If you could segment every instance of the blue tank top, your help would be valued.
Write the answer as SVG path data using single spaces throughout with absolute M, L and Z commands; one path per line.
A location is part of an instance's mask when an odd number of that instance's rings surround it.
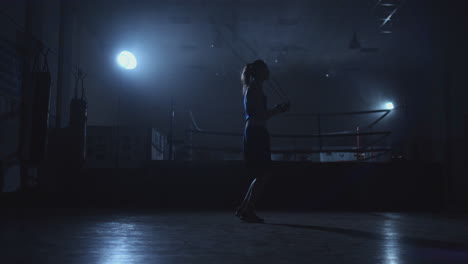
M 260 87 L 250 86 L 244 96 L 244 102 L 245 120 L 253 119 L 256 120 L 262 120 L 266 121 L 268 112 L 267 107 L 267 99 Z

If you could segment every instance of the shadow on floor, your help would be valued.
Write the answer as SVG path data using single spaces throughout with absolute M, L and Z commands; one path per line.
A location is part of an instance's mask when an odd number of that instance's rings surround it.
M 389 237 L 389 235 L 382 233 L 376 233 L 358 230 L 349 229 L 334 227 L 330 227 L 307 225 L 288 224 L 280 223 L 266 223 L 264 225 L 279 226 L 304 229 L 335 233 L 352 237 L 356 237 L 382 241 L 392 239 L 398 240 L 399 242 L 414 246 L 421 247 L 435 248 L 448 250 L 459 251 L 463 252 L 468 253 L 468 244 L 466 244 L 455 242 L 434 240 L 421 238 L 401 237 Z

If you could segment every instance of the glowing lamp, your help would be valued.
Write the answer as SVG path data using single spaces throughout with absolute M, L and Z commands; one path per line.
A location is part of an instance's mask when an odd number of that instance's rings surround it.
M 389 110 L 393 110 L 394 108 L 394 104 L 392 102 L 388 102 L 385 104 L 385 108 Z
M 125 69 L 129 70 L 134 69 L 137 67 L 137 62 L 136 58 L 131 52 L 127 51 L 121 51 L 117 57 L 117 63 L 122 67 Z

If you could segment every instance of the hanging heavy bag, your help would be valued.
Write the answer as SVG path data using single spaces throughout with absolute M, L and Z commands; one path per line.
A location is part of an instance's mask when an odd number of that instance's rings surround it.
M 47 60 L 47 53 L 44 57 L 44 63 L 41 71 L 33 71 L 33 92 L 31 134 L 30 161 L 35 162 L 39 162 L 45 160 L 46 154 L 47 139 L 49 118 L 50 93 L 51 77 Z
M 84 161 L 86 157 L 86 137 L 87 115 L 87 102 L 82 99 L 75 99 L 77 98 L 71 100 L 70 107 L 70 126 L 71 132 L 73 139 L 72 155 L 74 159 L 80 162 Z
M 75 94 L 74 98 L 70 101 L 70 124 L 71 134 L 73 138 L 73 147 L 71 148 L 72 154 L 72 159 L 76 161 L 78 165 L 82 165 L 86 158 L 86 140 L 87 118 L 87 104 L 84 86 L 84 80 L 86 76 L 79 68 L 77 75 L 75 76 L 76 80 L 75 85 Z M 82 91 L 81 98 L 78 98 L 78 87 L 80 84 L 81 81 L 81 89 Z

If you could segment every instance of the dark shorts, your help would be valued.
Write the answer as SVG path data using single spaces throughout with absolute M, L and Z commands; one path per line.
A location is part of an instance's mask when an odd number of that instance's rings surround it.
M 246 126 L 244 133 L 244 159 L 246 162 L 248 167 L 260 167 L 269 166 L 271 162 L 270 143 L 270 137 L 269 133 L 267 129 L 262 127 Z

